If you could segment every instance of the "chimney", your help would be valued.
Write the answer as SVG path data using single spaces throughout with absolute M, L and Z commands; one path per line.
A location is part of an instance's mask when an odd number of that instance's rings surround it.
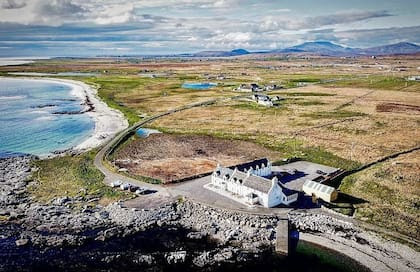
M 278 181 L 277 175 L 276 177 L 275 175 L 272 179 L 272 185 L 277 185 Z

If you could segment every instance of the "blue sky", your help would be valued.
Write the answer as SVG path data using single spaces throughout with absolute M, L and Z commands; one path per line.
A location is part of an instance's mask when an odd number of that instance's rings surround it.
M 230 50 L 236 48 L 244 48 L 250 50 L 267 50 L 287 47 L 307 41 L 327 40 L 350 47 L 368 47 L 405 41 L 420 44 L 420 6 L 418 0 L 387 1 L 381 0 L 354 0 L 350 1 L 332 0 L 319 0 L 315 1 L 303 0 L 286 1 L 278 0 L 147 0 L 129 1 L 113 0 L 0 0 L 0 56 L 6 57 L 21 56 L 84 56 L 107 55 L 162 54 L 195 52 L 205 50 Z

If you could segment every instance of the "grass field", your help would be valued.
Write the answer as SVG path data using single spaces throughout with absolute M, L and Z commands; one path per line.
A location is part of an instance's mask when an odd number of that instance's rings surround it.
M 276 152 L 283 158 L 297 157 L 315 162 L 345 169 L 352 169 L 360 165 L 420 144 L 420 117 L 416 109 L 420 106 L 420 83 L 406 80 L 409 75 L 417 75 L 420 62 L 417 58 L 400 56 L 376 59 L 364 58 L 357 59 L 317 58 L 302 59 L 290 57 L 259 59 L 185 60 L 96 59 L 92 60 L 74 60 L 62 59 L 44 60 L 28 65 L 9 67 L 0 67 L 0 73 L 11 71 L 59 72 L 66 71 L 98 72 L 99 77 L 75 78 L 98 87 L 100 97 L 109 105 L 123 112 L 131 124 L 145 117 L 192 103 L 217 98 L 226 98 L 239 95 L 231 90 L 242 83 L 277 84 L 286 88 L 268 93 L 284 98 L 276 108 L 267 108 L 243 99 L 228 100 L 204 107 L 199 107 L 176 113 L 153 122 L 151 126 L 166 132 L 199 135 L 208 135 L 225 139 L 245 140 L 259 144 Z M 418 238 L 418 186 L 420 163 L 416 158 L 404 158 L 408 163 L 392 165 L 399 158 L 368 169 L 345 179 L 341 187 L 342 191 L 368 202 L 356 205 L 356 217 Z M 93 153 L 82 156 L 59 158 L 40 162 L 40 186 L 32 194 L 46 201 L 67 191 L 69 195 L 85 194 L 97 195 L 106 201 L 125 197 L 100 186 L 101 176 L 91 165 Z M 181 88 L 183 82 L 217 82 L 218 86 L 208 90 L 189 90 Z M 221 74 L 225 76 L 224 80 L 209 79 Z M 154 73 L 163 75 L 155 77 L 148 77 Z M 396 175 L 402 178 L 395 181 Z
M 420 232 L 419 234 L 420 222 L 419 212 L 420 206 L 420 191 L 418 169 L 420 162 L 420 152 L 416 151 L 377 165 L 345 178 L 340 187 L 341 191 L 359 198 L 363 199 L 368 202 L 354 205 L 356 208 L 355 217 L 361 220 L 387 228 L 407 235 L 420 240 Z
M 93 164 L 93 158 L 96 152 L 93 151 L 77 156 L 68 156 L 49 159 L 34 162 L 36 166 L 39 170 L 34 174 L 34 178 L 38 181 L 38 184 L 30 188 L 30 193 L 35 197 L 42 202 L 48 202 L 57 197 L 67 196 L 71 197 L 98 198 L 100 204 L 106 204 L 120 199 L 129 198 L 129 194 L 117 191 L 107 186 L 103 182 L 103 175 Z

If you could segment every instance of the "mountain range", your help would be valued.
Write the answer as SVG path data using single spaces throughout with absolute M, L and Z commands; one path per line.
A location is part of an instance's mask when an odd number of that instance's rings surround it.
M 309 54 L 314 55 L 337 56 L 343 56 L 384 55 L 413 54 L 420 53 L 420 46 L 413 43 L 403 42 L 393 44 L 374 47 L 361 49 L 362 48 L 354 48 L 346 47 L 327 41 L 316 41 L 314 42 L 307 42 L 294 46 L 286 48 L 260 52 L 250 52 L 244 49 L 237 49 L 230 51 L 204 51 L 192 54 L 182 54 L 183 57 L 224 57 L 239 56 L 251 54 Z

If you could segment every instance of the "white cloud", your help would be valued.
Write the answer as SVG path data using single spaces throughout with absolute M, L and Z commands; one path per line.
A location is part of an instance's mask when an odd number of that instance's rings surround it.
M 135 20 L 134 6 L 132 4 L 129 4 L 125 5 L 114 5 L 106 6 L 100 10 L 96 13 L 96 18 L 93 19 L 94 22 L 98 24 L 118 24 L 130 22 Z

